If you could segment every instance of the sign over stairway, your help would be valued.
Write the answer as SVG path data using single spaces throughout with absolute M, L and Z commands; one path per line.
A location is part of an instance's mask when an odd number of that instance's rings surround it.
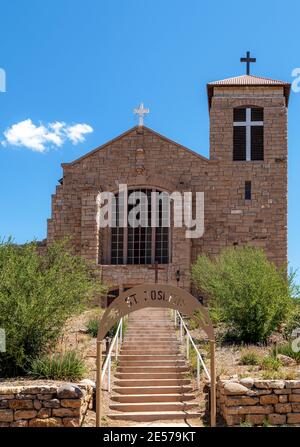
M 215 360 L 215 340 L 213 327 L 207 309 L 193 296 L 183 289 L 174 286 L 158 284 L 142 284 L 120 294 L 111 304 L 107 309 L 100 320 L 97 341 L 97 385 L 96 408 L 96 423 L 98 427 L 101 426 L 101 384 L 102 352 L 101 343 L 106 334 L 113 326 L 118 321 L 126 315 L 141 309 L 149 307 L 160 308 L 168 308 L 176 310 L 183 314 L 198 320 L 199 325 L 205 332 L 210 342 L 210 348 L 211 392 L 211 400 L 210 404 L 211 418 L 211 426 L 215 426 L 216 420 L 216 393 Z

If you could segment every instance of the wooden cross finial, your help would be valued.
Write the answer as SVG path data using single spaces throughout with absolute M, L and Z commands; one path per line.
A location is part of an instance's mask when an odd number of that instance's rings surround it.
M 246 67 L 246 74 L 249 75 L 250 75 L 250 63 L 254 63 L 256 62 L 256 58 L 251 58 L 250 55 L 250 51 L 247 51 L 246 56 L 246 57 L 239 58 L 241 62 L 245 62 L 247 64 Z

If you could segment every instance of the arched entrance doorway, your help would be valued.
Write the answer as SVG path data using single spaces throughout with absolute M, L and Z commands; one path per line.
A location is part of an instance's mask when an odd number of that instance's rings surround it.
M 211 426 L 215 426 L 216 422 L 216 385 L 215 362 L 215 340 L 213 327 L 207 309 L 193 296 L 185 290 L 175 286 L 160 284 L 143 284 L 134 287 L 120 294 L 110 305 L 106 310 L 99 322 L 99 326 L 97 340 L 97 361 L 96 396 L 96 426 L 101 427 L 101 386 L 102 354 L 101 343 L 106 334 L 116 322 L 126 315 L 146 307 L 153 307 L 168 308 L 176 310 L 190 317 L 195 317 L 198 321 L 200 327 L 205 331 L 210 343 L 210 368 L 211 382 L 210 405 L 210 422 Z

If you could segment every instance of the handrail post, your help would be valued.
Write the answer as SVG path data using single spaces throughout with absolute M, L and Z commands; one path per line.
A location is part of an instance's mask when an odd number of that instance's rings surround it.
M 197 357 L 197 384 L 199 390 L 200 388 L 200 360 L 198 356 Z
M 174 310 L 174 323 L 175 329 L 177 326 L 177 312 L 178 311 Z
M 102 341 L 97 340 L 97 362 L 96 383 L 96 425 L 97 427 L 101 427 L 101 403 L 102 381 Z
M 187 332 L 186 334 L 186 357 L 188 361 L 189 358 L 189 337 Z
M 123 338 L 123 318 L 121 318 L 120 333 L 120 345 L 122 344 Z
M 115 353 L 115 359 L 117 362 L 118 356 L 118 350 L 119 346 L 118 333 L 116 337 Z
M 211 417 L 211 427 L 215 427 L 216 425 L 216 381 L 215 360 L 215 341 L 211 339 L 210 344 L 210 357 L 211 375 L 210 373 L 211 379 L 211 391 L 210 395 L 211 399 L 210 405 Z
M 182 318 L 181 316 L 180 323 L 180 339 L 182 343 L 183 335 L 183 329 Z
M 111 357 L 110 355 L 108 362 L 108 375 L 107 379 L 108 383 L 108 392 L 112 391 L 111 390 Z

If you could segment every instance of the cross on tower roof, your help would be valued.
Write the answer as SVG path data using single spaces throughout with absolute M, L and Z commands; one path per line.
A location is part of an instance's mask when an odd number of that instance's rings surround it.
M 247 51 L 246 56 L 247 57 L 244 57 L 240 58 L 240 62 L 245 62 L 247 64 L 246 67 L 246 74 L 249 75 L 250 75 L 250 63 L 252 63 L 256 62 L 256 58 L 251 58 L 250 55 L 250 51 Z
M 143 103 L 140 103 L 139 107 L 134 109 L 134 114 L 140 115 L 139 116 L 139 126 L 143 126 L 144 124 L 144 116 L 145 114 L 149 114 L 150 110 L 145 108 Z

